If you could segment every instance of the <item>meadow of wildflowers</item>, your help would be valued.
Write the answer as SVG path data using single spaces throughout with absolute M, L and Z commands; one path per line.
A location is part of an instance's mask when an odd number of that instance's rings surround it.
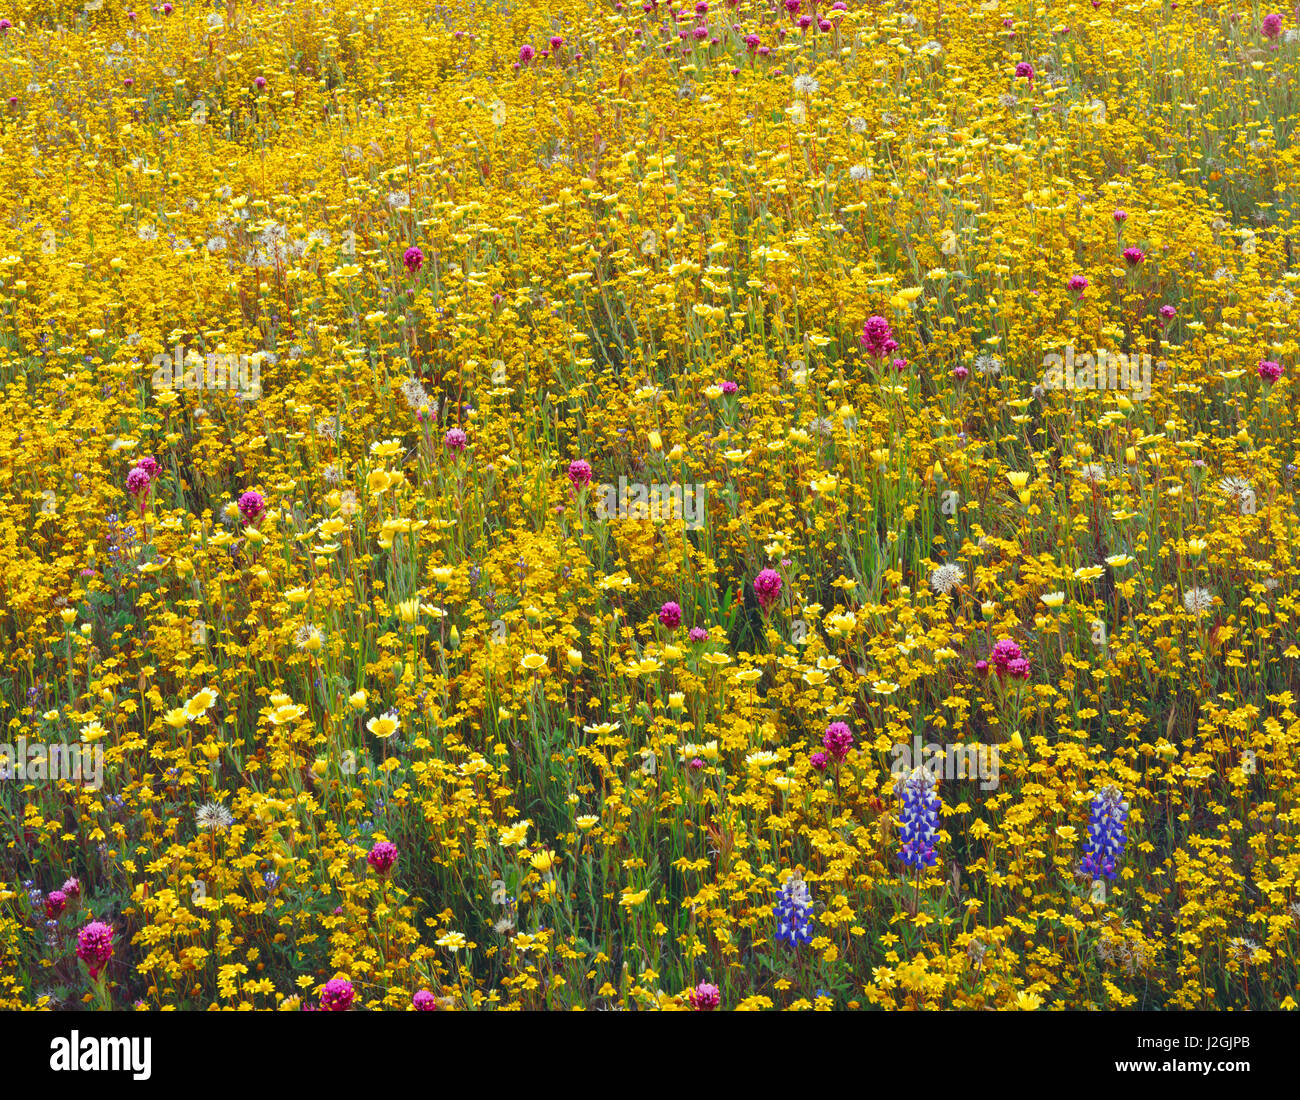
M 9 0 L 0 31 L 0 1008 L 307 1009 L 1294 1008 L 1300 985 L 1300 587 L 1296 378 L 1300 359 L 1300 11 L 1227 3 L 826 0 L 513 0 L 497 4 Z M 994 753 L 996 780 L 982 783 L 894 751 L 920 743 Z M 54 769 L 60 745 L 102 763 L 93 783 Z M 1150 362 L 1149 387 L 1111 368 Z

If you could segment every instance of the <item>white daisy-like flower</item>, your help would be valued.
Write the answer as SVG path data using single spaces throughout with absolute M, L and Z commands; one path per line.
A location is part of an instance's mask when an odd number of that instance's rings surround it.
M 948 594 L 960 585 L 964 579 L 964 572 L 961 567 L 954 564 L 948 563 L 938 567 L 930 575 L 929 582 L 933 590 L 939 594 Z
M 1213 605 L 1213 594 L 1207 589 L 1195 587 L 1188 590 L 1184 595 L 1183 599 L 1184 607 L 1188 612 L 1199 616 L 1210 610 Z

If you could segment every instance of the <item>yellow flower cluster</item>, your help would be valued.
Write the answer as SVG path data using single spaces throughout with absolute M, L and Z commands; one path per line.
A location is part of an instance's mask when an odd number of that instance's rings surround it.
M 1293 1008 L 1300 981 L 1300 567 L 1296 492 L 1300 173 L 1296 29 L 1209 5 L 988 2 L 611 3 L 199 5 L 16 0 L 0 27 L 0 521 L 0 1008 L 85 1003 L 187 1008 L 845 1008 Z

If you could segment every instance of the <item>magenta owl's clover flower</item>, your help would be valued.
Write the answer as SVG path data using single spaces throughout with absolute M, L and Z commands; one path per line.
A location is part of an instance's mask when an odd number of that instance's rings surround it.
M 825 752 L 816 751 L 810 754 L 809 761 L 811 767 L 820 772 L 824 772 L 828 766 L 829 760 Z
M 66 894 L 60 890 L 54 890 L 49 893 L 45 900 L 45 910 L 47 917 L 52 920 L 57 920 L 66 907 L 67 899 Z
M 1176 308 L 1172 305 L 1167 304 L 1160 307 L 1159 312 L 1160 317 L 1167 323 L 1173 320 L 1177 312 Z
M 1034 69 L 1031 63 L 1024 61 L 1020 61 L 1015 68 L 1015 77 L 1027 79 L 1032 83 L 1034 76 Z
M 982 675 L 987 673 L 988 669 L 988 662 L 985 660 L 978 660 L 974 667 L 976 672 Z
M 12 23 L 6 18 L 0 18 L 0 31 L 6 31 L 12 27 Z
M 759 35 L 751 33 L 744 36 L 743 40 L 747 48 L 751 52 L 756 51 L 761 44 L 761 39 Z
M 724 395 L 730 396 L 735 394 L 738 390 L 738 385 L 733 381 L 729 380 L 725 380 L 720 383 Z
M 161 467 L 157 461 L 151 456 L 144 456 L 136 461 L 135 468 L 143 469 L 148 475 L 151 480 L 156 479 L 161 472 Z
M 1018 644 L 1007 638 L 1003 638 L 994 644 L 988 661 L 999 674 L 1021 679 L 1029 679 L 1030 666 Z
M 238 509 L 246 523 L 251 523 L 261 516 L 265 509 L 265 500 L 261 494 L 253 490 L 248 490 L 240 496 L 238 503 Z
M 113 934 L 110 926 L 100 921 L 92 921 L 79 930 L 77 937 L 76 956 L 86 964 L 92 979 L 97 978 L 100 972 L 110 960 L 113 954 Z
M 896 358 L 892 361 L 892 365 L 895 371 L 901 373 L 908 367 L 909 361 L 905 358 Z
M 381 841 L 374 844 L 367 856 L 367 862 L 376 872 L 382 875 L 387 874 L 394 864 L 398 854 L 397 846 L 393 842 Z
M 836 722 L 829 725 L 825 731 L 823 739 L 823 745 L 837 763 L 845 760 L 854 742 L 854 738 L 847 724 L 840 722 Z
M 1136 266 L 1140 264 L 1145 260 L 1146 256 L 1142 249 L 1135 247 L 1125 248 L 1122 254 L 1126 262 L 1131 266 Z
M 172 3 L 164 3 L 162 6 L 162 10 L 165 16 L 170 16 L 174 10 Z
M 688 633 L 688 640 L 692 643 L 698 644 L 707 641 L 709 636 L 708 631 L 700 627 L 692 627 Z
M 432 992 L 426 989 L 421 989 L 414 994 L 412 1000 L 413 1007 L 418 1011 L 435 1011 L 437 1008 L 437 1002 L 436 998 Z
M 575 489 L 583 489 L 591 483 L 592 477 L 592 468 L 587 461 L 580 459 L 575 459 L 568 466 L 567 475 Z
M 345 1011 L 351 1008 L 355 997 L 353 985 L 347 978 L 335 978 L 326 983 L 320 997 L 321 1008 L 327 1011 Z
M 521 63 L 526 64 L 532 61 L 535 56 L 535 50 L 533 46 L 529 44 L 524 44 L 520 47 L 519 54 L 519 59 Z
M 1257 374 L 1267 383 L 1271 385 L 1277 382 L 1281 377 L 1283 373 L 1283 369 L 1279 363 L 1270 360 L 1260 361 L 1257 367 Z
M 1113 213 L 1113 219 L 1118 224 L 1122 224 L 1127 220 L 1128 216 L 1127 212 L 1121 208 L 1116 208 Z
M 965 381 L 969 376 L 969 368 L 963 365 L 959 365 L 950 372 L 957 381 Z
M 1089 284 L 1089 280 L 1084 276 L 1076 274 L 1068 280 L 1067 286 L 1070 291 L 1078 295 L 1082 294 Z
M 424 262 L 424 255 L 421 249 L 416 246 L 411 246 L 406 249 L 403 255 L 403 262 L 409 273 L 414 274 L 419 272 Z
M 150 492 L 151 479 L 147 471 L 137 466 L 129 472 L 126 479 L 126 488 L 127 492 L 141 501 Z
M 461 428 L 451 428 L 446 433 L 444 437 L 444 446 L 454 453 L 458 453 L 464 450 L 467 444 L 467 435 Z
M 1261 32 L 1264 37 L 1271 40 L 1276 39 L 1281 33 L 1282 18 L 1281 14 L 1273 13 L 1265 16 L 1262 21 L 1261 28 Z
M 717 986 L 706 982 L 700 982 L 689 994 L 689 1000 L 693 1008 L 697 1011 L 713 1011 L 720 1005 L 720 991 Z
M 880 359 L 897 349 L 898 345 L 894 339 L 888 321 L 883 317 L 874 314 L 866 320 L 859 342 L 870 356 Z
M 779 573 L 771 569 L 763 569 L 754 579 L 753 583 L 755 594 L 763 611 L 767 612 L 776 602 L 782 591 L 783 583 Z
M 552 52 L 558 51 L 564 44 L 564 40 L 562 36 L 554 35 L 549 38 L 549 42 Z
M 259 75 L 254 80 L 255 87 L 260 91 L 264 90 L 267 86 L 267 82 L 264 76 Z
M 664 626 L 670 629 L 675 629 L 680 625 L 682 617 L 680 606 L 676 602 L 668 601 L 661 606 L 658 616 L 659 622 Z
M 62 885 L 61 889 L 64 894 L 75 897 L 79 896 L 81 891 L 81 887 L 78 879 L 72 876 Z

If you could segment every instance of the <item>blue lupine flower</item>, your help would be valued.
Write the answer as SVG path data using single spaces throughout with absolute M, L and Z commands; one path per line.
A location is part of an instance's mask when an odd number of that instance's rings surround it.
M 1125 826 L 1129 812 L 1128 802 L 1122 800 L 1122 793 L 1117 787 L 1108 785 L 1102 788 L 1093 798 L 1088 829 L 1089 841 L 1082 863 L 1081 871 L 1091 876 L 1095 882 L 1102 877 L 1112 879 L 1116 877 L 1115 862 L 1123 852 L 1126 843 Z
M 936 860 L 935 838 L 937 834 L 941 802 L 935 790 L 936 779 L 925 767 L 917 767 L 908 775 L 900 778 L 894 788 L 902 803 L 900 821 L 902 847 L 899 854 L 904 865 L 919 870 L 935 866 Z
M 796 871 L 786 882 L 779 892 L 775 907 L 775 915 L 777 919 L 777 940 L 789 947 L 809 944 L 812 937 L 810 910 L 812 903 L 807 885 Z

